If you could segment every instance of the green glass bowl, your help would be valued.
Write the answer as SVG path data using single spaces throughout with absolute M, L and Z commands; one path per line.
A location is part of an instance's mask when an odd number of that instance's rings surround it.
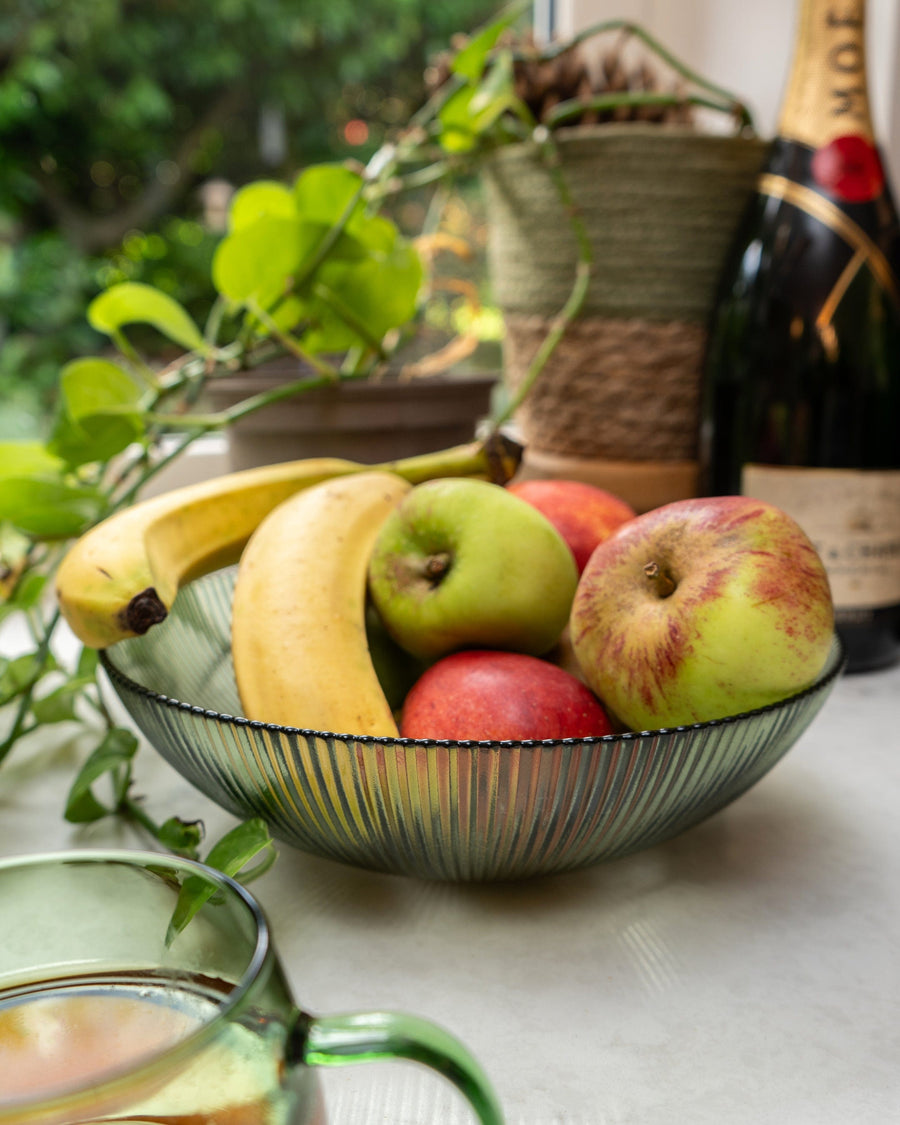
M 179 594 L 167 620 L 141 637 L 119 643 L 102 653 L 103 664 L 122 703 L 146 738 L 178 772 L 214 801 L 240 818 L 263 817 L 275 837 L 305 851 L 374 870 L 456 881 L 513 879 L 574 869 L 631 853 L 675 836 L 728 804 L 761 778 L 799 738 L 822 707 L 844 665 L 844 652 L 836 637 L 822 675 L 811 688 L 768 707 L 729 718 L 666 730 L 560 741 L 452 742 L 364 737 L 289 728 L 241 718 L 230 652 L 230 606 L 236 570 L 230 567 L 188 584 Z

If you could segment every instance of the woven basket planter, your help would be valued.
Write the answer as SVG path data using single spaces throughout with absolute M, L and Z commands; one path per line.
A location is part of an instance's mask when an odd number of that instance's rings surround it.
M 635 481 L 631 502 L 643 508 L 694 493 L 700 382 L 708 319 L 723 260 L 768 148 L 761 140 L 698 133 L 686 127 L 630 123 L 575 127 L 554 134 L 564 176 L 592 241 L 594 259 L 588 296 L 517 414 L 533 475 L 577 475 L 628 493 L 629 476 Z M 577 258 L 576 242 L 555 185 L 535 145 L 523 144 L 498 149 L 483 171 L 489 232 L 488 263 L 494 295 L 506 322 L 504 375 L 512 391 L 519 386 L 535 353 L 571 291 Z

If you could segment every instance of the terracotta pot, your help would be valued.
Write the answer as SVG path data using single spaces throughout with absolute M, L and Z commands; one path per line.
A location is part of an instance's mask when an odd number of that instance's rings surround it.
M 334 386 L 308 391 L 270 405 L 233 424 L 229 429 L 229 467 L 234 470 L 301 458 L 323 456 L 343 457 L 369 464 L 432 451 L 474 440 L 478 421 L 488 414 L 496 375 L 442 375 L 403 380 L 389 376 L 379 380 L 346 381 Z M 221 410 L 255 394 L 268 390 L 300 377 L 297 366 L 285 363 L 211 381 L 207 393 L 213 410 Z

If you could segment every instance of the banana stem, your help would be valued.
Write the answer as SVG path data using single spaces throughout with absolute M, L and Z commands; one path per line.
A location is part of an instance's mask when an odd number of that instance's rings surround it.
M 494 483 L 505 484 L 515 473 L 521 460 L 522 446 L 505 434 L 495 431 L 484 440 L 381 464 L 377 468 L 398 474 L 414 485 L 438 476 L 485 476 Z

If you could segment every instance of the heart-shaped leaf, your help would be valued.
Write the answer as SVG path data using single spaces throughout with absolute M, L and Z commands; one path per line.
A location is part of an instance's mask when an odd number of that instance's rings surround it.
M 359 197 L 365 182 L 360 175 L 341 164 L 316 164 L 300 174 L 294 185 L 294 197 L 297 210 L 304 220 L 321 223 L 329 227 L 337 223 L 355 198 Z M 364 205 L 360 198 L 353 211 L 347 229 L 353 229 L 353 224 L 360 218 L 364 218 Z
M 26 476 L 34 474 L 46 474 L 51 475 L 61 470 L 63 466 L 61 460 L 53 454 L 40 442 L 0 442 L 0 478 L 10 476 Z
M 107 461 L 142 436 L 145 427 L 139 405 L 141 390 L 123 369 L 110 361 L 98 358 L 85 358 L 73 361 L 64 368 L 60 378 L 60 403 L 51 438 L 48 444 L 50 451 L 72 465 Z
M 212 262 L 212 279 L 217 290 L 229 300 L 241 304 L 253 299 L 266 308 L 288 289 L 290 281 L 302 260 L 301 225 L 297 219 L 278 216 L 264 216 L 233 231 L 218 246 Z
M 109 288 L 94 299 L 88 307 L 87 315 L 89 323 L 98 331 L 114 337 L 128 323 L 149 323 L 168 338 L 189 350 L 207 353 L 209 348 L 197 326 L 182 305 L 169 295 L 147 284 L 135 282 L 123 282 Z
M 106 513 L 108 502 L 102 491 L 88 485 L 70 482 L 57 478 L 35 475 L 28 477 L 14 477 L 0 478 L 0 520 L 6 520 L 24 533 L 40 539 L 64 539 L 79 535 Z
M 232 199 L 229 210 L 229 230 L 234 231 L 250 225 L 259 219 L 267 217 L 294 219 L 298 217 L 296 200 L 293 192 L 285 185 L 276 181 L 256 181 L 238 190 Z
M 339 317 L 342 309 L 346 309 L 354 321 L 364 326 L 373 339 L 381 340 L 387 332 L 408 322 L 415 315 L 418 297 L 424 273 L 421 258 L 413 245 L 406 239 L 396 238 L 389 253 L 373 255 L 365 262 L 350 268 L 334 264 L 323 268 L 320 276 L 323 284 L 336 300 L 332 307 Z

